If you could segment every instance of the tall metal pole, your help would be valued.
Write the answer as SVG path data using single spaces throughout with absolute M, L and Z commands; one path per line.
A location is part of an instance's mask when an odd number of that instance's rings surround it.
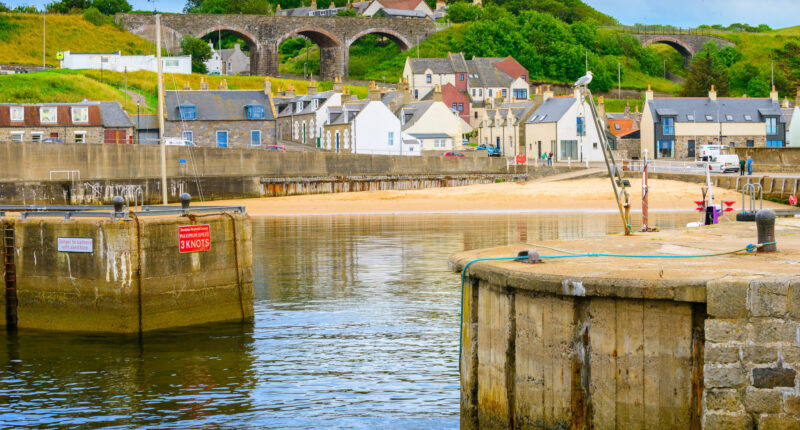
M 643 152 L 643 168 L 642 191 L 642 231 L 646 232 L 650 231 L 649 222 L 648 195 L 648 151 L 646 148 Z
M 43 11 L 43 43 L 42 70 L 45 71 L 46 69 L 46 13 L 47 12 Z
M 621 66 L 619 62 L 618 63 L 618 99 L 621 99 Z
M 161 164 L 161 176 L 162 198 L 164 205 L 168 205 L 166 169 L 166 153 L 164 133 L 164 99 L 162 73 L 161 46 L 161 27 L 160 14 L 155 14 L 156 24 L 157 60 L 157 69 L 158 83 L 157 87 L 158 93 L 158 107 L 157 111 L 158 115 L 159 132 Z

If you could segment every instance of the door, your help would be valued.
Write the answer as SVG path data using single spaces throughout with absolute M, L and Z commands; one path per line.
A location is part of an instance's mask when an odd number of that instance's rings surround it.
M 340 151 L 340 134 L 337 132 L 336 131 L 335 138 L 335 149 L 336 153 L 339 153 Z
M 695 141 L 693 140 L 689 140 L 688 143 L 688 158 L 695 158 Z
M 540 159 L 541 159 L 542 151 L 542 143 L 543 142 L 539 141 L 537 142 L 538 152 L 537 158 Z
M 496 140 L 496 147 L 499 151 L 500 149 L 500 137 L 497 137 Z
M 222 148 L 227 148 L 228 146 L 228 132 L 226 131 L 217 131 L 216 135 L 217 137 L 217 147 Z
M 104 130 L 104 142 L 108 144 L 114 144 L 125 143 L 126 139 L 127 139 L 125 130 Z

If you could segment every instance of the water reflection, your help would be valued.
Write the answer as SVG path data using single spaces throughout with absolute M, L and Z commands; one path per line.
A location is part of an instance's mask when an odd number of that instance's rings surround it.
M 527 241 L 594 236 L 622 231 L 614 214 L 552 215 L 497 215 L 359 216 L 262 218 L 253 220 L 256 308 L 254 325 L 225 324 L 147 334 L 143 337 L 95 336 L 22 332 L 14 338 L 0 333 L 0 427 L 31 428 L 47 427 L 274 428 L 458 428 L 458 372 L 456 367 L 459 293 L 457 276 L 447 271 L 446 257 L 456 251 Z M 655 214 L 660 228 L 682 226 L 696 218 L 695 214 Z

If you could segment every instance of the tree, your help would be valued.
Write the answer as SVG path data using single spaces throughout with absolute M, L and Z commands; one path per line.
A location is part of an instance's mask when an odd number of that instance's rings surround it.
M 727 96 L 730 89 L 730 80 L 728 72 L 724 65 L 716 57 L 716 44 L 712 49 L 704 49 L 692 60 L 689 72 L 681 92 L 682 96 L 697 97 L 703 97 L 707 95 L 712 85 L 714 85 L 719 96 Z
M 102 13 L 106 15 L 112 15 L 117 13 L 126 12 L 130 12 L 132 9 L 131 5 L 129 4 L 127 0 L 93 0 L 92 6 L 98 9 Z
M 2 2 L 0 2 L 0 12 L 9 12 L 10 10 L 7 5 L 6 5 Z
M 184 36 L 181 40 L 180 44 L 183 55 L 191 55 L 192 61 L 192 73 L 204 73 L 208 72 L 205 62 L 212 57 L 212 51 L 208 44 L 201 39 L 190 36 Z
M 245 0 L 242 4 L 240 10 L 241 14 L 262 15 L 274 15 L 274 10 L 272 6 L 268 0 Z
M 464 2 L 456 2 L 449 5 L 447 17 L 450 21 L 456 23 L 475 21 L 481 18 L 483 9 L 479 6 Z
M 100 26 L 104 24 L 106 20 L 106 18 L 97 8 L 93 7 L 89 7 L 83 11 L 83 18 L 87 21 L 97 26 Z
M 91 7 L 91 0 L 57 0 L 50 3 L 45 6 L 45 7 L 48 12 L 55 13 L 68 13 L 74 9 L 78 9 L 83 10 Z

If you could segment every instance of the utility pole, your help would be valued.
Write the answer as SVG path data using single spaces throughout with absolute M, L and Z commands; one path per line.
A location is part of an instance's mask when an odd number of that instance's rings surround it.
M 158 107 L 157 111 L 158 115 L 160 152 L 162 200 L 164 205 L 168 205 L 166 170 L 166 153 L 164 133 L 164 98 L 162 76 L 163 71 L 161 55 L 161 23 L 160 14 L 155 14 L 156 26 L 157 60 L 157 67 L 158 83 L 157 87 L 158 93 Z
M 664 61 L 664 78 L 667 79 L 666 64 L 666 58 Z
M 619 62 L 618 63 L 618 99 L 621 99 L 621 66 Z
M 588 72 L 588 50 L 589 49 L 585 50 L 585 72 L 589 73 Z
M 127 66 L 125 66 L 124 71 L 124 78 L 125 84 L 124 82 L 125 88 L 125 101 L 127 104 L 128 98 L 127 77 Z
M 42 63 L 42 70 L 45 71 L 46 69 L 46 11 L 43 11 L 42 16 L 43 14 L 43 42 Z

